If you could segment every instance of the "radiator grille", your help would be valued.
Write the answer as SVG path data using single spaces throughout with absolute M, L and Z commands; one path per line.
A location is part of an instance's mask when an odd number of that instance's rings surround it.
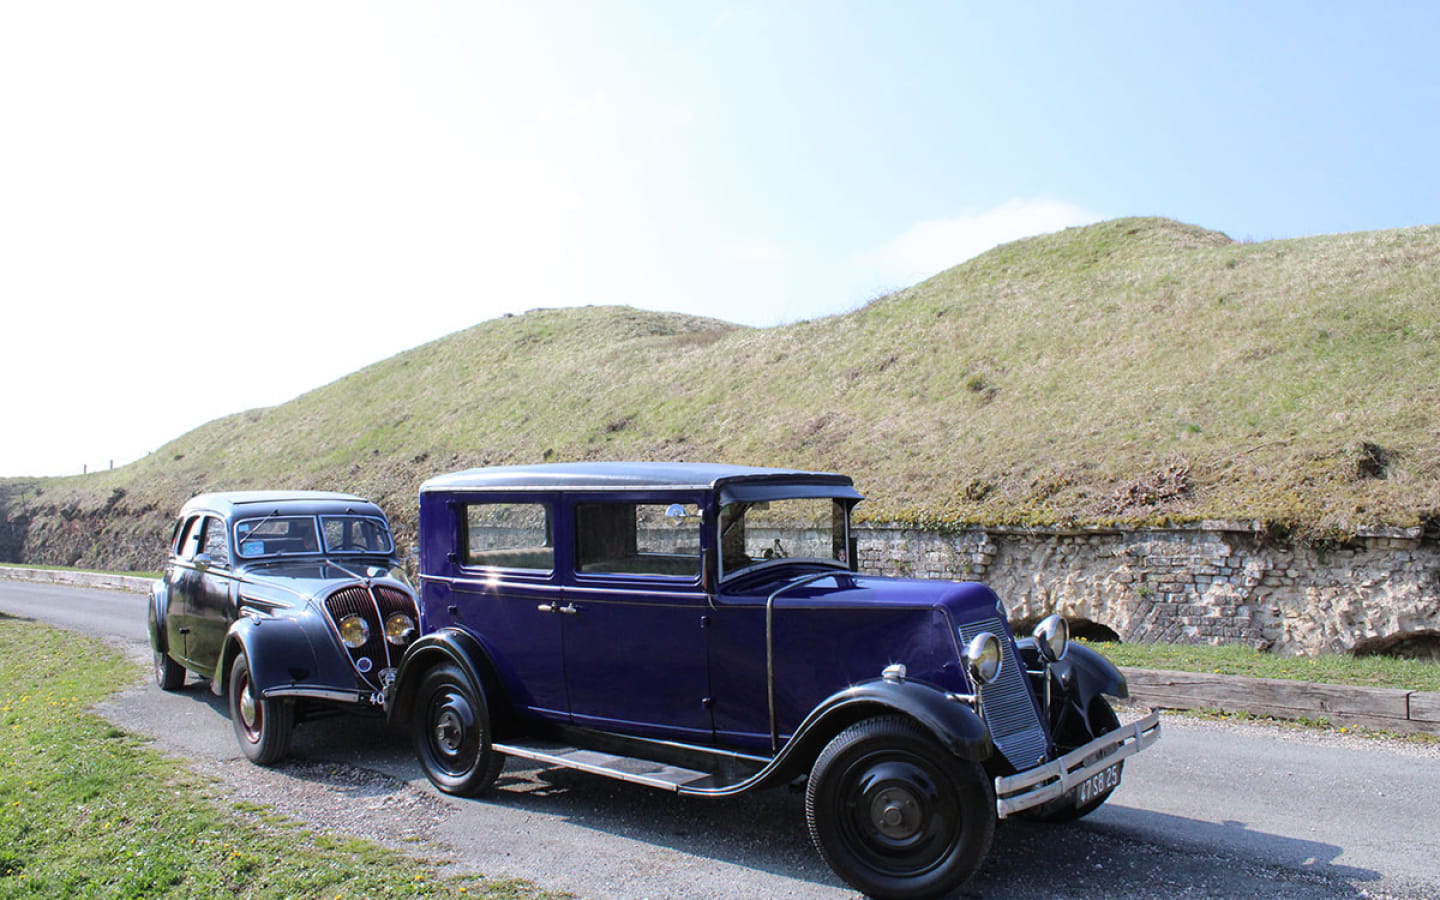
M 357 648 L 346 647 L 353 664 L 364 658 L 370 660 L 371 666 L 368 672 L 357 670 L 368 684 L 378 689 L 381 685 L 378 679 L 380 670 L 397 666 L 406 646 L 395 646 L 385 640 L 383 624 L 385 618 L 393 612 L 401 611 L 416 619 L 417 613 L 414 602 L 406 592 L 387 586 L 379 586 L 369 589 L 361 585 L 352 585 L 337 590 L 326 598 L 325 605 L 327 611 L 336 625 L 346 616 L 357 615 L 363 618 L 369 627 L 369 637 L 363 645 Z
M 980 632 L 989 631 L 1000 639 L 1003 657 L 999 678 L 994 683 L 978 689 L 981 699 L 983 716 L 991 732 L 992 739 L 1006 760 L 1017 770 L 1029 769 L 1045 760 L 1049 742 L 1029 690 L 1023 666 L 1005 624 L 998 618 L 992 617 L 961 624 L 958 629 L 965 645 Z

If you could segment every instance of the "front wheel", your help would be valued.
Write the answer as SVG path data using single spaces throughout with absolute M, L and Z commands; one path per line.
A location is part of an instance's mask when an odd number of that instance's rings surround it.
M 944 749 L 929 733 L 907 718 L 892 716 L 863 720 L 844 730 L 831 741 L 813 765 L 806 791 L 806 814 L 812 841 L 831 868 L 853 887 L 878 900 L 922 900 L 950 892 L 976 873 L 988 854 L 996 819 L 993 785 L 979 765 L 959 759 Z
M 488 708 L 483 693 L 471 686 L 469 679 L 457 666 L 446 664 L 437 666 L 426 673 L 418 687 L 417 708 L 420 714 L 413 730 L 413 740 L 418 759 L 429 780 L 442 791 L 461 796 L 474 796 L 488 790 L 504 766 L 504 757 L 491 748 L 491 726 Z
M 277 699 L 263 699 L 253 682 L 247 656 L 242 650 L 232 664 L 227 688 L 228 704 L 233 727 L 242 751 L 249 760 L 258 765 L 269 766 L 283 758 L 288 752 L 294 728 L 294 708 L 290 702 Z

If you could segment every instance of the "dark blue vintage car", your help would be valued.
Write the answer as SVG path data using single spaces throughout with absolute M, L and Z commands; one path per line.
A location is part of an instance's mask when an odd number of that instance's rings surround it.
M 250 760 L 266 766 L 287 755 L 295 723 L 338 710 L 382 712 L 384 689 L 394 677 L 403 654 L 420 634 L 414 592 L 398 566 L 388 521 L 377 505 L 355 496 L 317 491 L 243 492 L 201 494 L 184 504 L 174 528 L 167 567 L 151 591 L 148 617 L 156 680 L 161 689 L 175 690 L 183 686 L 188 669 L 209 680 L 215 694 L 227 696 L 232 723 L 241 748 Z
M 507 756 L 567 767 L 707 798 L 803 780 L 810 836 L 829 865 L 852 886 L 879 898 L 928 898 L 950 891 L 974 874 L 986 857 L 997 819 L 1016 814 L 1053 822 L 1077 818 L 1100 806 L 1120 782 L 1121 762 L 1159 737 L 1156 713 L 1122 726 L 1106 698 L 1127 695 L 1123 675 L 1094 652 L 1069 642 L 1065 621 L 1052 615 L 1027 637 L 1013 638 L 1003 602 L 982 584 L 896 579 L 859 574 L 849 514 L 861 498 L 847 477 L 833 474 L 699 464 L 599 463 L 478 469 L 432 478 L 419 491 L 421 637 L 406 654 L 388 698 L 392 721 L 409 723 L 422 769 L 442 791 L 469 796 L 491 787 Z

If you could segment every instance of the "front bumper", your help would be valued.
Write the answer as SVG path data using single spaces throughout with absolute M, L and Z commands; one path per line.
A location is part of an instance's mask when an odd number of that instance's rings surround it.
M 1089 778 L 1121 760 L 1137 753 L 1154 743 L 1160 736 L 1159 711 L 1153 711 L 1147 716 L 1107 733 L 1051 762 L 1013 775 L 995 777 L 997 815 L 1002 818 L 1045 803 L 1067 794 Z

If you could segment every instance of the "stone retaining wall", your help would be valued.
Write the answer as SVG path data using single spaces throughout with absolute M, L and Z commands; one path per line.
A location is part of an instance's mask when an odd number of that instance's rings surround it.
M 1015 621 L 1056 613 L 1106 626 L 1126 641 L 1221 643 L 1243 642 L 1287 652 L 1341 652 L 1406 636 L 1440 640 L 1440 546 L 1418 529 L 1395 529 L 1359 536 L 1343 544 L 1279 544 L 1245 525 L 1214 525 L 1133 531 L 1089 530 L 974 529 L 950 536 L 887 526 L 859 526 L 860 569 L 881 574 L 984 581 L 1004 599 Z

